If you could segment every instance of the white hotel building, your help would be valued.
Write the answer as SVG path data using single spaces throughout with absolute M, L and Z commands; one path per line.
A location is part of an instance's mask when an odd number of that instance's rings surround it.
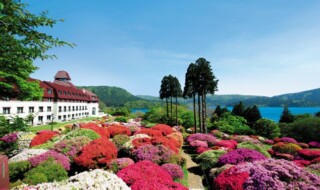
M 52 121 L 60 122 L 62 121 L 66 121 L 92 116 L 98 116 L 99 99 L 95 94 L 89 91 L 84 89 L 80 89 L 74 86 L 70 81 L 71 79 L 69 75 L 66 71 L 58 71 L 54 78 L 55 78 L 54 82 L 40 81 L 40 86 L 44 91 L 42 101 L 27 101 L 7 100 L 9 101 L 0 100 L 0 115 L 4 115 L 8 119 L 18 116 L 24 118 L 33 118 L 30 122 L 34 125 L 39 125 L 48 123 Z

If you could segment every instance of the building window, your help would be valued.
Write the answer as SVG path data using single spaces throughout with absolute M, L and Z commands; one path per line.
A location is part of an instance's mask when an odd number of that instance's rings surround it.
M 58 116 L 58 120 L 61 120 L 61 116 Z
M 72 115 L 68 114 L 68 118 L 72 117 L 70 116 Z
M 64 112 L 67 112 L 67 108 L 68 107 L 64 106 Z
M 62 95 L 62 91 L 59 90 L 58 93 L 59 91 L 59 95 Z
M 51 106 L 47 106 L 47 112 L 51 112 Z
M 62 110 L 61 106 L 59 106 L 59 112 L 63 111 Z
M 38 116 L 38 120 L 40 124 L 41 123 L 43 122 L 43 116 Z
M 78 111 L 78 106 L 76 106 L 76 111 Z
M 17 113 L 23 113 L 23 107 L 17 107 Z
M 68 110 L 70 113 L 71 109 L 71 106 L 68 106 Z
M 3 114 L 10 114 L 10 107 L 3 107 Z
M 65 91 L 63 91 L 64 95 L 67 95 L 67 92 Z
M 34 107 L 29 107 L 29 113 L 34 113 Z
M 47 120 L 50 121 L 51 119 L 51 115 L 47 115 Z
M 75 107 L 73 105 L 72 107 L 72 111 L 75 111 Z
M 47 92 L 48 94 L 52 94 L 52 89 L 48 88 L 47 87 Z
M 43 107 L 41 105 L 39 108 L 39 112 L 43 112 Z

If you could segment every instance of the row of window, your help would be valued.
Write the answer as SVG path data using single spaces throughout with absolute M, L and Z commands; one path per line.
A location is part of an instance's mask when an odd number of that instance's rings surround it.
M 59 95 L 63 95 L 68 96 L 66 95 L 71 96 L 82 97 L 86 97 L 88 96 L 84 94 L 71 92 L 71 93 L 68 91 L 64 91 L 58 90 Z M 51 88 L 47 88 L 47 92 L 48 94 L 52 94 L 53 92 Z M 92 96 L 93 100 L 94 99 L 98 98 L 96 96 Z
M 68 105 L 68 110 L 70 113 L 72 107 L 72 111 L 77 111 L 80 110 L 78 111 L 84 110 L 88 110 L 87 106 L 71 106 L 73 107 L 69 106 Z M 67 106 L 64 106 L 63 108 L 63 112 L 67 112 Z M 62 112 L 62 106 L 59 106 L 58 111 L 61 112 Z
M 3 112 L 1 113 L 6 114 L 10 114 L 11 112 L 11 107 L 3 107 Z M 17 113 L 24 113 L 24 107 L 17 107 Z M 34 112 L 35 108 L 34 110 L 35 107 L 31 107 L 33 106 L 29 107 L 28 108 L 28 113 L 34 113 L 35 111 Z M 44 108 L 43 106 L 39 106 L 38 108 L 38 112 L 44 112 Z M 52 107 L 51 106 L 47 106 L 47 112 L 51 112 L 52 111 Z
M 86 116 L 90 115 L 89 114 L 89 112 L 85 112 L 85 113 L 68 114 L 69 115 L 58 116 L 58 120 L 62 120 L 65 121 L 68 117 L 68 119 L 72 118 L 70 119 L 75 119 L 75 117 L 87 115 Z

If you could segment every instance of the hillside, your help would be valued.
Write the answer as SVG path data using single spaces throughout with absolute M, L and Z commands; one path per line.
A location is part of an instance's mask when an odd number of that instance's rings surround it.
M 245 105 L 248 106 L 256 104 L 256 105 L 260 106 L 264 106 L 275 107 L 280 106 L 287 105 L 291 107 L 303 107 L 320 106 L 320 88 L 316 89 L 295 93 L 291 93 L 270 97 L 258 97 L 250 99 L 244 100 L 242 100 Z M 233 106 L 234 104 L 238 102 L 239 101 L 235 101 L 228 104 L 226 105 L 229 106 Z
M 141 98 L 135 96 L 130 93 L 124 89 L 118 87 L 102 86 L 81 86 L 78 88 L 82 88 L 87 89 L 98 95 L 100 101 L 104 102 L 108 107 L 113 106 L 117 107 L 118 106 L 122 106 L 126 103 L 128 102 L 141 100 Z

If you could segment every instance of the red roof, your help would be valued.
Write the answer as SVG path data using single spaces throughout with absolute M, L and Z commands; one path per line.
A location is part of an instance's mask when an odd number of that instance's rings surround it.
M 69 76 L 68 72 L 64 71 L 58 71 L 56 75 L 53 77 L 56 79 L 64 79 L 71 80 L 70 76 Z

